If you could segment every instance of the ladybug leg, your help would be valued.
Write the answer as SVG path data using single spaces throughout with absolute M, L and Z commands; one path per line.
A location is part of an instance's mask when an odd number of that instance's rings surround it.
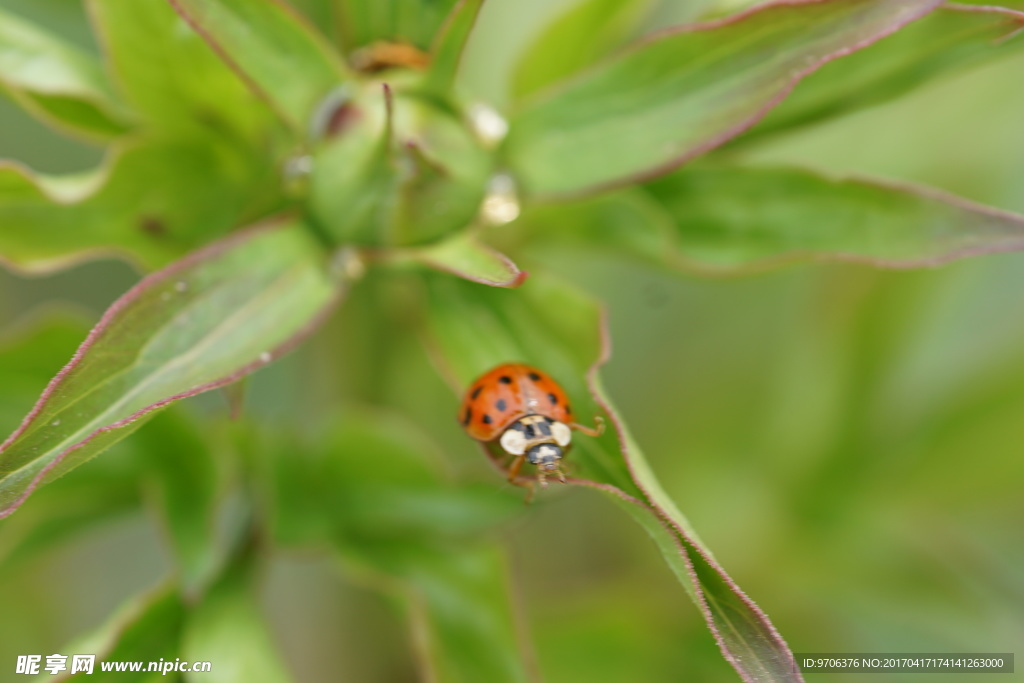
M 591 428 L 577 423 L 572 423 L 570 427 L 592 437 L 597 437 L 604 433 L 604 419 L 600 416 L 595 416 L 595 427 Z
M 508 481 L 513 484 L 518 485 L 524 485 L 521 483 L 516 481 L 523 464 L 526 459 L 526 455 L 524 454 L 516 456 L 514 460 L 508 468 Z
M 516 457 L 508 469 L 508 480 L 511 484 L 525 488 L 528 490 L 524 503 L 528 504 L 532 502 L 535 494 L 536 487 L 534 482 L 529 480 L 525 481 L 518 480 L 518 477 L 523 464 L 526 460 L 526 455 L 524 454 Z

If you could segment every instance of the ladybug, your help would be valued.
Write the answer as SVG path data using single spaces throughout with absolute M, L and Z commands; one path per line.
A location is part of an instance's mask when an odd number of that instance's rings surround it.
M 517 478 L 524 462 L 537 466 L 537 480 L 542 488 L 547 486 L 546 477 L 552 474 L 565 484 L 560 462 L 571 446 L 571 430 L 576 429 L 590 436 L 599 436 L 603 431 L 603 421 L 596 417 L 597 427 L 591 428 L 575 423 L 571 407 L 565 391 L 549 376 L 532 366 L 516 363 L 506 363 L 493 368 L 471 383 L 463 399 L 459 415 L 460 423 L 471 437 L 485 443 L 497 443 L 503 452 L 515 458 L 508 469 L 508 481 L 518 485 Z

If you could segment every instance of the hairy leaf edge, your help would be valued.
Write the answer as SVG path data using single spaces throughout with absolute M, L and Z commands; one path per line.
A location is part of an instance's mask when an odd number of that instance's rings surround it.
M 848 184 L 903 193 L 945 204 L 953 208 L 992 218 L 1005 220 L 1020 227 L 1019 237 L 997 243 L 958 248 L 941 255 L 929 258 L 910 258 L 900 259 L 872 257 L 847 251 L 828 251 L 796 250 L 754 259 L 746 264 L 737 266 L 717 266 L 708 264 L 682 254 L 680 249 L 667 260 L 672 269 L 696 275 L 725 278 L 758 274 L 777 268 L 804 263 L 848 263 L 892 270 L 906 270 L 937 267 L 959 260 L 980 256 L 1024 251 L 1024 215 L 975 201 L 932 186 L 909 181 L 880 178 L 857 174 L 834 174 L 823 170 L 789 165 L 755 166 L 739 166 L 740 170 L 785 170 L 803 172 L 833 184 Z
M 112 304 L 76 351 L 70 360 L 49 383 L 33 408 L 18 427 L 0 446 L 0 455 L 31 426 L 65 376 L 79 364 L 98 336 L 102 334 L 121 311 L 141 295 L 146 289 L 207 258 L 217 255 L 254 236 L 276 228 L 283 224 L 280 218 L 236 232 L 221 240 L 194 252 L 165 268 L 145 277 L 124 295 Z M 303 328 L 290 339 L 268 351 L 267 355 L 249 363 L 230 374 L 158 401 L 122 419 L 95 430 L 82 440 L 60 452 L 55 458 L 40 470 L 19 497 L 5 509 L 0 510 L 0 520 L 13 514 L 35 490 L 49 472 L 63 461 L 68 454 L 83 447 L 102 434 L 122 428 L 176 401 L 228 385 L 259 369 L 292 350 L 316 330 L 333 310 L 343 294 L 343 289 L 338 287 L 331 298 Z
M 747 674 L 739 661 L 728 647 L 713 619 L 707 599 L 685 545 L 692 547 L 720 577 L 729 588 L 758 619 L 778 646 L 787 654 L 794 671 L 799 672 L 791 650 L 765 613 L 737 584 L 684 525 L 680 524 L 658 500 L 661 495 L 654 495 L 649 487 L 638 474 L 629 443 L 625 436 L 621 419 L 604 396 L 598 375 L 600 370 L 611 358 L 611 344 L 607 312 L 603 305 L 600 309 L 599 333 L 600 337 L 600 355 L 588 371 L 587 383 L 592 397 L 610 419 L 615 430 L 621 452 L 634 483 L 648 500 L 640 501 L 613 486 L 590 482 L 586 485 L 605 490 L 614 489 L 623 501 L 637 503 L 654 511 L 662 524 L 672 533 L 692 579 L 700 610 L 723 655 L 745 681 L 755 682 Z M 796 680 L 803 680 L 796 672 Z
M 945 0 L 932 0 L 919 11 L 899 21 L 895 21 L 887 28 L 870 37 L 833 52 L 795 72 L 780 90 L 751 115 L 735 126 L 674 158 L 641 172 L 631 174 L 576 190 L 552 193 L 538 193 L 532 197 L 538 201 L 561 201 L 590 196 L 628 185 L 653 179 L 665 174 L 738 136 L 751 128 L 787 97 L 801 80 L 831 62 L 870 46 L 938 8 Z M 647 44 L 673 35 L 709 31 L 740 22 L 753 15 L 778 8 L 827 3 L 835 0 L 778 0 L 762 4 L 720 19 L 669 28 L 650 35 L 634 43 L 567 80 L 555 84 L 526 99 L 511 115 L 513 122 L 516 114 L 527 109 L 537 101 L 541 101 L 559 93 L 566 87 L 589 76 L 592 71 L 629 53 L 643 49 Z

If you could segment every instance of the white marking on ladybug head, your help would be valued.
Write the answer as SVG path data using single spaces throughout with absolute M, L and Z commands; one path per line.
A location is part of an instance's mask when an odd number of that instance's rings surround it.
M 537 465 L 542 471 L 556 471 L 558 468 L 558 462 L 563 456 L 563 452 L 559 446 L 548 443 L 542 443 L 531 448 L 527 454 L 528 461 L 532 464 Z
M 558 445 L 564 448 L 570 444 L 571 440 L 571 428 L 565 424 L 558 421 L 552 421 L 550 426 L 552 435 Z
M 527 443 L 526 437 L 517 429 L 512 428 L 505 431 L 500 438 L 500 445 L 506 452 L 512 455 L 521 455 L 526 451 Z

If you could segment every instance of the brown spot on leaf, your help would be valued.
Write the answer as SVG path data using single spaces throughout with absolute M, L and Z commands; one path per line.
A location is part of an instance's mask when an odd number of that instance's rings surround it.
M 150 215 L 139 217 L 138 227 L 143 233 L 155 237 L 165 237 L 168 233 L 168 229 L 166 223 L 158 217 Z

